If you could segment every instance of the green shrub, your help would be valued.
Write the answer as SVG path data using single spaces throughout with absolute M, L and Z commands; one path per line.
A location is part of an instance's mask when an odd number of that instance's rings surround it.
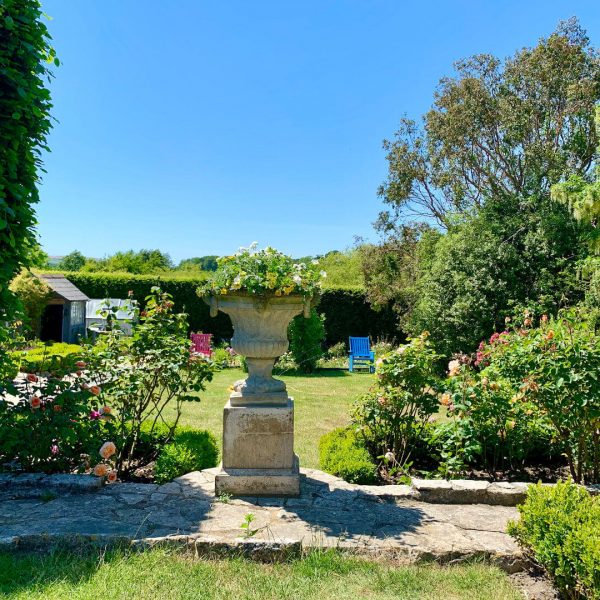
M 21 371 L 29 373 L 44 372 L 59 370 L 72 371 L 76 370 L 75 363 L 80 360 L 83 354 L 83 348 L 77 344 L 57 343 L 50 344 L 40 344 L 31 349 L 12 353 L 19 363 Z
M 364 484 L 371 484 L 377 481 L 377 469 L 368 452 L 356 435 L 350 428 L 337 428 L 321 437 L 319 444 L 320 465 L 323 470 L 331 474 L 338 476 L 351 483 Z
M 155 480 L 159 483 L 164 483 L 189 472 L 215 467 L 218 460 L 218 451 L 216 439 L 211 433 L 205 430 L 197 430 L 190 428 L 179 428 L 176 433 L 173 442 L 167 444 L 161 449 L 155 464 Z
M 409 465 L 412 452 L 422 437 L 426 424 L 439 407 L 438 392 L 440 388 L 436 368 L 439 357 L 429 342 L 427 332 L 390 353 L 376 360 L 378 382 L 377 387 L 361 398 L 356 406 L 352 416 L 352 420 L 373 457 L 390 456 L 387 462 L 391 463 L 394 468 L 403 468 Z
M 289 326 L 288 333 L 290 341 L 290 352 L 299 371 L 305 373 L 310 373 L 316 370 L 318 360 L 323 354 L 322 344 L 325 336 L 324 317 L 313 308 L 310 316 L 307 320 L 303 315 L 299 315 L 293 319 Z
M 53 293 L 50 287 L 42 280 L 24 268 L 13 280 L 8 288 L 16 295 L 23 308 L 23 312 L 31 337 L 39 337 L 41 329 L 41 318 L 47 303 Z
M 552 487 L 539 484 L 530 487 L 525 503 L 519 507 L 520 521 L 509 523 L 509 532 L 524 546 L 531 551 L 536 561 L 543 565 L 555 580 L 556 584 L 567 598 L 586 598 L 596 600 L 600 599 L 600 499 L 591 497 L 585 489 L 568 481 Z

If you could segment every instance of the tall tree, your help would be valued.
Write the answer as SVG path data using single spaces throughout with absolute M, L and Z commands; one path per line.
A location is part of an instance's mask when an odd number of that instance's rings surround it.
M 456 76 L 443 78 L 435 95 L 432 109 L 425 115 L 421 126 L 409 119 L 403 119 L 394 140 L 384 142 L 389 164 L 388 178 L 378 191 L 392 211 L 381 215 L 379 226 L 384 230 L 398 218 L 411 214 L 433 219 L 444 228 L 452 224 L 452 214 L 480 207 L 490 200 L 514 206 L 516 199 L 547 196 L 551 186 L 570 174 L 585 175 L 592 165 L 598 140 L 593 121 L 594 104 L 600 99 L 600 63 L 597 51 L 590 47 L 589 40 L 575 18 L 560 24 L 556 32 L 533 48 L 525 48 L 504 61 L 487 54 L 478 55 L 455 63 Z
M 442 78 L 431 109 L 424 117 L 422 126 L 405 119 L 394 141 L 386 141 L 389 165 L 388 179 L 379 190 L 390 209 L 381 214 L 376 225 L 385 242 L 372 250 L 364 262 L 370 298 L 377 303 L 391 299 L 400 313 L 402 326 L 413 336 L 426 328 L 445 353 L 470 350 L 479 338 L 502 326 L 504 317 L 520 304 L 530 304 L 549 311 L 580 298 L 583 292 L 574 275 L 574 265 L 588 253 L 585 241 L 591 224 L 575 220 L 565 205 L 551 200 L 551 186 L 572 176 L 587 180 L 596 159 L 598 135 L 594 127 L 594 108 L 600 97 L 600 58 L 575 19 L 562 23 L 551 36 L 503 61 L 488 55 L 479 55 L 456 63 L 456 77 Z M 440 229 L 439 235 L 404 225 L 411 214 Z

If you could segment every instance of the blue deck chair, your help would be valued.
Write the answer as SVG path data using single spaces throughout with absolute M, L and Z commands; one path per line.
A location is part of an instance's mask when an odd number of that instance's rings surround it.
M 375 354 L 370 347 L 370 339 L 367 337 L 349 337 L 349 344 L 350 349 L 349 356 L 349 371 L 353 372 L 356 367 L 363 368 L 368 368 L 370 373 L 374 373 L 375 369 Z

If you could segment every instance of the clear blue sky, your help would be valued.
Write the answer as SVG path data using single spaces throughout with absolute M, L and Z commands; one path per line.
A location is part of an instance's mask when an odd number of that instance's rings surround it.
M 297 256 L 350 247 L 354 235 L 374 238 L 371 224 L 383 206 L 375 191 L 387 173 L 381 140 L 392 136 L 403 113 L 418 118 L 430 105 L 438 79 L 451 73 L 453 60 L 484 51 L 504 57 L 552 32 L 558 21 L 577 14 L 596 46 L 600 40 L 600 4 L 597 0 L 435 1 L 412 2 L 373 0 L 232 1 L 168 0 L 43 0 L 44 10 L 54 18 L 49 25 L 61 64 L 52 87 L 57 123 L 51 137 L 38 213 L 42 246 L 52 256 L 78 249 L 88 256 L 101 257 L 121 249 L 160 248 L 177 260 L 191 256 L 228 253 L 255 240 Z

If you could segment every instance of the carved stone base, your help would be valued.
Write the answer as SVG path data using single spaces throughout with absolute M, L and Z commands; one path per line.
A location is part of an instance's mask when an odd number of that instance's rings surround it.
M 220 474 L 216 478 L 215 485 L 216 493 L 251 496 L 295 495 L 299 494 L 299 472 L 298 459 L 294 452 L 294 407 L 292 398 L 287 398 L 287 402 L 278 404 L 236 405 L 238 398 L 232 397 L 224 409 L 223 444 L 223 457 Z
M 292 469 L 224 469 L 221 465 L 221 470 L 215 475 L 215 492 L 217 496 L 221 494 L 229 494 L 234 496 L 271 497 L 296 497 L 300 495 L 300 482 L 298 457 L 294 455 L 294 465 Z

